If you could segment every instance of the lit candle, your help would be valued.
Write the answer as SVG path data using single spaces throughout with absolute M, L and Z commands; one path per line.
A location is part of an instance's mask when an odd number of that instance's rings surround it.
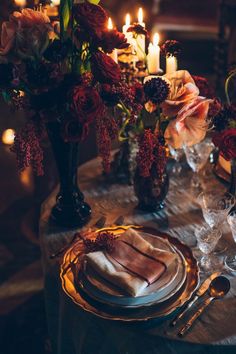
M 123 34 L 125 34 L 126 36 L 127 31 L 130 26 L 131 20 L 130 14 L 126 14 L 125 21 L 125 26 L 124 24 L 122 30 Z
M 178 66 L 177 62 L 177 58 L 175 56 L 171 55 L 170 56 L 166 56 L 166 73 L 171 73 L 177 71 L 177 66 Z
M 149 45 L 147 58 L 147 62 L 148 72 L 151 74 L 155 74 L 159 72 L 160 70 L 160 48 L 158 44 L 159 44 L 159 34 L 157 33 L 155 33 L 153 39 L 153 43 L 150 43 Z
M 14 143 L 15 131 L 12 129 L 7 129 L 3 132 L 2 137 L 2 142 L 6 145 L 12 145 Z
M 114 49 L 109 55 L 117 64 L 118 61 L 118 56 L 117 49 Z M 112 30 L 113 29 L 113 25 L 112 20 L 109 16 L 108 23 L 108 30 Z
M 54 6 L 59 6 L 60 4 L 60 0 L 51 0 L 51 4 Z
M 137 37 L 136 42 L 137 40 L 137 55 L 139 60 L 142 61 L 145 59 L 145 35 L 139 34 Z M 139 8 L 138 13 L 138 24 L 145 28 L 145 23 L 143 21 L 143 12 L 142 8 Z
M 26 0 L 14 0 L 16 6 L 17 6 L 22 8 L 26 6 Z
M 143 21 L 143 9 L 141 8 L 139 8 L 138 13 L 138 22 L 141 26 L 145 28 L 145 23 Z

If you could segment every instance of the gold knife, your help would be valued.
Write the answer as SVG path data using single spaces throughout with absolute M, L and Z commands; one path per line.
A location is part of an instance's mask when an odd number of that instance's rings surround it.
M 170 326 L 175 326 L 178 321 L 180 320 L 199 298 L 200 297 L 205 294 L 208 289 L 209 286 L 213 279 L 214 279 L 222 273 L 220 272 L 215 272 L 209 276 L 200 286 L 196 292 L 193 299 L 189 302 L 185 308 L 174 318 L 170 324 Z

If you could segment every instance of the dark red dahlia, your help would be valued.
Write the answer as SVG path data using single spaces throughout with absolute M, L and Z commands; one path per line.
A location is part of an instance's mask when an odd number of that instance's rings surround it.
M 150 101 L 155 104 L 159 104 L 163 102 L 167 99 L 169 92 L 169 86 L 166 81 L 161 78 L 157 77 L 159 78 L 151 78 L 153 79 L 147 81 L 144 85 L 144 91 L 146 98 L 147 101 Z
M 196 85 L 199 89 L 199 92 L 200 96 L 201 96 L 209 98 L 213 98 L 215 97 L 215 93 L 213 87 L 212 87 L 207 79 L 203 77 L 199 76 L 194 76 L 193 74 L 192 78 L 194 79 Z
M 104 9 L 101 6 L 92 4 L 86 1 L 84 3 L 76 4 L 74 6 L 73 11 L 75 19 L 81 28 L 88 32 L 88 33 L 92 35 L 96 35 L 99 38 L 101 38 L 103 31 L 107 29 L 108 16 Z
M 95 79 L 101 83 L 106 83 L 111 84 L 119 82 L 121 79 L 121 71 L 119 65 L 115 63 L 115 61 L 109 57 L 109 56 L 104 53 L 100 51 L 94 53 L 91 58 L 91 68 Z
M 215 145 L 219 150 L 221 155 L 227 160 L 231 160 L 232 158 L 236 158 L 236 128 L 232 128 L 216 134 L 215 135 L 212 140 Z
M 216 131 L 221 131 L 227 128 L 236 126 L 236 105 L 232 104 L 232 105 L 225 104 L 222 108 L 218 114 L 213 117 L 213 124 Z
M 120 49 L 128 48 L 130 44 L 126 42 L 128 41 L 127 40 L 124 34 L 120 32 L 115 29 L 111 30 L 106 30 L 104 33 L 103 31 L 101 39 L 98 43 L 98 46 L 102 48 L 106 53 L 112 53 L 112 52 L 115 48 Z
M 83 124 L 88 124 L 94 120 L 97 115 L 103 114 L 104 106 L 100 97 L 97 91 L 93 88 L 82 85 L 78 85 L 73 88 L 71 96 L 72 102 L 71 108 L 74 116 L 78 118 L 79 122 Z
M 135 23 L 129 27 L 127 31 L 128 32 L 132 32 L 137 35 L 141 35 L 141 34 L 146 36 L 146 37 L 148 36 L 148 32 L 147 31 L 142 25 L 138 23 Z
M 161 51 L 163 55 L 167 57 L 169 56 L 173 56 L 178 57 L 180 54 L 182 50 L 182 46 L 181 46 L 180 42 L 179 42 L 175 40 L 167 40 L 161 47 Z

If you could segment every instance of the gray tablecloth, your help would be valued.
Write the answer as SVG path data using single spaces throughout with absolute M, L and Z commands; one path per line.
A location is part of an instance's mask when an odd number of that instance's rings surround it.
M 113 354 L 188 353 L 236 353 L 236 277 L 226 274 L 231 282 L 231 290 L 224 300 L 214 302 L 195 324 L 191 331 L 181 340 L 176 334 L 178 329 L 170 329 L 167 321 L 161 324 L 153 321 L 143 324 L 129 324 L 103 320 L 82 310 L 71 301 L 62 291 L 59 276 L 59 260 L 50 260 L 49 256 L 58 250 L 72 238 L 75 230 L 64 231 L 48 223 L 51 208 L 55 202 L 57 191 L 54 191 L 42 206 L 40 225 L 41 241 L 45 282 L 45 297 L 49 331 L 55 353 L 66 354 Z M 195 247 L 194 229 L 204 221 L 195 196 L 190 190 L 190 180 L 192 173 L 187 169 L 183 171 L 181 177 L 171 176 L 170 188 L 166 201 L 166 208 L 160 213 L 142 213 L 135 209 L 137 202 L 132 186 L 108 184 L 101 172 L 100 162 L 96 158 L 82 166 L 79 170 L 79 182 L 86 199 L 92 207 L 93 213 L 89 227 L 93 226 L 101 216 L 106 216 L 106 225 L 112 225 L 120 216 L 124 216 L 126 225 L 132 223 L 151 226 L 165 231 L 181 240 L 191 247 Z M 225 188 L 213 175 L 209 170 L 204 177 L 206 188 L 214 187 L 216 191 Z M 235 246 L 229 229 L 226 225 L 223 237 L 227 242 L 228 248 L 231 252 Z

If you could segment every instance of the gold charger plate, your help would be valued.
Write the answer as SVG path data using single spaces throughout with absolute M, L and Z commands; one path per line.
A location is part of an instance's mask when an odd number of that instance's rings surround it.
M 161 318 L 169 315 L 191 298 L 199 283 L 199 270 L 196 259 L 194 258 L 191 250 L 177 239 L 169 235 L 147 227 L 140 227 L 129 225 L 131 226 L 124 226 L 105 228 L 96 231 L 110 231 L 117 235 L 121 234 L 131 227 L 138 228 L 147 233 L 158 236 L 169 241 L 171 245 L 172 245 L 182 253 L 185 259 L 187 275 L 185 282 L 179 291 L 170 299 L 160 304 L 132 309 L 126 308 L 113 307 L 99 302 L 89 297 L 79 285 L 79 281 L 74 281 L 79 278 L 80 262 L 83 256 L 83 243 L 79 241 L 68 249 L 64 256 L 61 266 L 61 270 L 60 275 L 64 292 L 72 299 L 74 303 L 88 312 L 105 319 L 124 321 L 144 321 L 152 319 Z

